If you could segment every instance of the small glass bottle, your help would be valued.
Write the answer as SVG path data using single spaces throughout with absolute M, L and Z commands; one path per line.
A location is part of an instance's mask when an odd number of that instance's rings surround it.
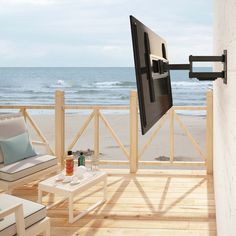
M 77 164 L 79 168 L 80 165 L 80 154 L 78 155 L 77 153 L 78 160 L 77 158 Z
M 77 157 L 75 153 L 74 156 L 74 175 L 77 176 L 78 174 L 78 166 Z
M 91 167 L 92 171 L 98 171 L 99 169 L 99 157 L 97 157 L 93 154 L 91 158 Z
M 66 176 L 71 176 L 73 175 L 74 165 L 74 157 L 72 153 L 72 151 L 68 151 L 68 154 L 66 158 Z
M 84 152 L 80 152 L 80 155 L 78 159 L 78 166 L 85 166 L 85 157 L 83 153 Z

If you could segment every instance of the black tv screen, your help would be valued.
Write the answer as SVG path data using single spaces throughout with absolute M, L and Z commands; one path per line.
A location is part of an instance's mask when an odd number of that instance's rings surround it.
M 135 18 L 132 16 L 130 16 L 132 38 L 134 57 L 136 77 L 139 104 L 140 116 L 141 122 L 142 134 L 145 134 L 173 105 L 172 100 L 172 95 L 169 71 L 167 67 L 168 63 L 166 48 L 166 42 L 159 36 Z

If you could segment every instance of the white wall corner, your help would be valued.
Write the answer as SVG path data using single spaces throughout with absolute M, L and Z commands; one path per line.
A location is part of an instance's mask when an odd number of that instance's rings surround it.
M 236 236 L 236 0 L 214 0 L 214 55 L 221 55 L 224 49 L 227 49 L 228 57 L 228 82 L 226 86 L 220 78 L 214 82 L 213 112 L 214 126 L 213 130 L 214 136 L 214 182 L 216 206 L 217 230 L 219 236 Z M 220 69 L 219 65 L 215 65 L 216 70 Z

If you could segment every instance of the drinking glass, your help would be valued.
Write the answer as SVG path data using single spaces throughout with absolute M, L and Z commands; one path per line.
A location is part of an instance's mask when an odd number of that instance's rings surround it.
M 99 156 L 96 157 L 94 154 L 91 156 L 91 169 L 92 171 L 96 171 L 99 170 Z

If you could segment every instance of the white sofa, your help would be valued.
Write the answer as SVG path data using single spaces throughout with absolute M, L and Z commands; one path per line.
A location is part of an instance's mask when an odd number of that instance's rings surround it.
M 51 155 L 45 154 L 38 154 L 34 156 L 9 164 L 4 164 L 4 157 L 0 146 L 0 189 L 4 189 L 6 191 L 10 191 L 14 188 L 20 185 L 27 183 L 45 175 L 51 172 L 54 172 L 58 170 L 57 159 L 56 157 Z M 24 118 L 20 113 L 16 115 L 12 115 L 8 116 L 0 117 L 0 140 L 7 139 L 21 134 L 27 132 L 27 127 Z
M 50 221 L 48 217 L 46 217 L 46 206 L 26 200 L 13 196 L 6 194 L 0 194 L 0 236 L 11 236 L 15 235 L 22 236 L 32 236 L 37 235 L 42 233 L 46 236 L 50 236 Z

